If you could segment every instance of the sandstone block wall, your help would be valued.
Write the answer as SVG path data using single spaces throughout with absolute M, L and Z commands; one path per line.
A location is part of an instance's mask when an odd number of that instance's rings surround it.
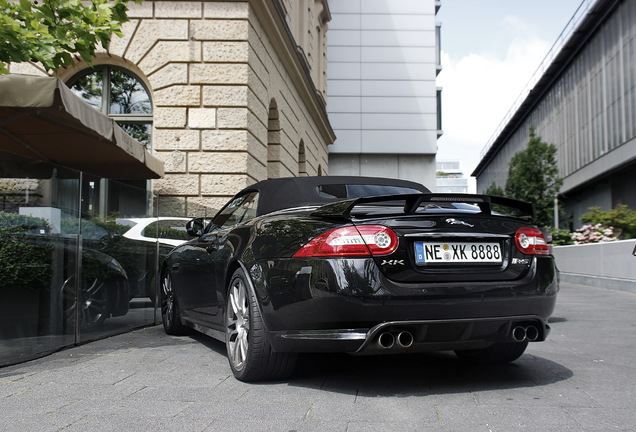
M 324 75 L 322 70 L 311 70 L 309 81 L 306 71 L 294 64 L 293 54 L 297 56 L 297 42 L 290 39 L 271 2 L 263 0 L 237 1 L 148 1 L 138 4 L 130 3 L 129 20 L 124 26 L 124 38 L 114 37 L 108 49 L 102 49 L 94 60 L 93 65 L 107 64 L 124 68 L 138 76 L 146 86 L 153 103 L 152 152 L 165 162 L 165 178 L 153 181 L 153 192 L 160 194 L 160 214 L 196 216 L 219 206 L 241 188 L 269 177 L 327 174 L 328 146 L 334 139 L 325 112 L 319 112 L 311 102 L 324 97 L 320 90 L 324 83 L 306 84 Z M 88 66 L 79 62 L 77 68 L 60 72 L 59 77 L 66 81 Z M 43 73 L 32 65 L 14 65 L 11 72 L 29 71 Z M 285 17 L 292 22 L 303 9 L 295 9 L 294 13 Z M 314 13 L 306 12 L 305 21 L 317 19 Z M 305 26 L 313 30 L 324 23 L 319 22 Z M 322 52 L 317 48 L 313 58 L 321 56 Z M 271 35 L 282 35 L 282 39 L 272 40 Z M 318 46 L 314 36 L 309 46 Z M 294 2 L 287 2 L 287 8 L 294 8 Z

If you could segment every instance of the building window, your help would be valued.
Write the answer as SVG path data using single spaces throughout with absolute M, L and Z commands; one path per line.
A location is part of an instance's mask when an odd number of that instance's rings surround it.
M 92 106 L 114 119 L 123 130 L 150 149 L 151 145 L 152 117 L 152 105 L 148 90 L 139 78 L 130 72 L 119 67 L 107 66 L 98 66 L 85 70 L 71 78 L 67 83 L 68 87 L 76 94 L 81 97 Z
M 436 23 L 436 33 L 435 31 L 436 39 L 436 64 L 437 74 L 439 74 L 442 69 L 441 58 L 441 25 L 440 23 Z
M 438 88 L 436 92 L 437 124 L 437 134 L 438 138 L 443 134 L 442 121 L 442 89 Z
M 301 140 L 299 147 L 298 159 L 299 163 L 299 176 L 304 177 L 302 176 L 307 176 L 306 159 L 306 155 L 304 142 Z

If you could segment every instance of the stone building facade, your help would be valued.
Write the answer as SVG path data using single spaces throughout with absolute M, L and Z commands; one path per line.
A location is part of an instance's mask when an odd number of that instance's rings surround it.
M 139 79 L 147 91 L 152 105 L 149 147 L 164 162 L 166 175 L 152 184 L 153 191 L 162 197 L 162 214 L 199 216 L 203 209 L 217 209 L 239 189 L 260 180 L 285 176 L 326 175 L 328 171 L 328 145 L 336 139 L 326 113 L 326 31 L 330 15 L 327 0 L 176 1 L 149 0 L 139 4 L 130 3 L 129 20 L 123 27 L 124 38 L 113 37 L 108 49 L 100 49 L 93 62 L 93 67 L 108 65 L 126 71 Z M 10 66 L 11 73 L 45 74 L 36 65 L 16 64 Z M 57 75 L 66 83 L 90 66 L 79 62 L 76 68 L 62 71 Z

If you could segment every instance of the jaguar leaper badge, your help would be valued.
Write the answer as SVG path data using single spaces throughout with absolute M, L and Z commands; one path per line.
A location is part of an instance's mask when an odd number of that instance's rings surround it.
M 474 225 L 468 223 L 454 218 L 450 218 L 446 219 L 446 222 L 452 225 L 462 225 L 470 227 L 474 227 Z

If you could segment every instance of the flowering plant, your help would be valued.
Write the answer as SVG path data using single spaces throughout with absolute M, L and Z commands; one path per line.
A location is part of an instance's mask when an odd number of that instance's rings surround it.
M 574 244 L 580 244 L 595 243 L 617 241 L 618 239 L 613 227 L 608 227 L 599 223 L 594 225 L 590 224 L 584 225 L 571 234 Z

